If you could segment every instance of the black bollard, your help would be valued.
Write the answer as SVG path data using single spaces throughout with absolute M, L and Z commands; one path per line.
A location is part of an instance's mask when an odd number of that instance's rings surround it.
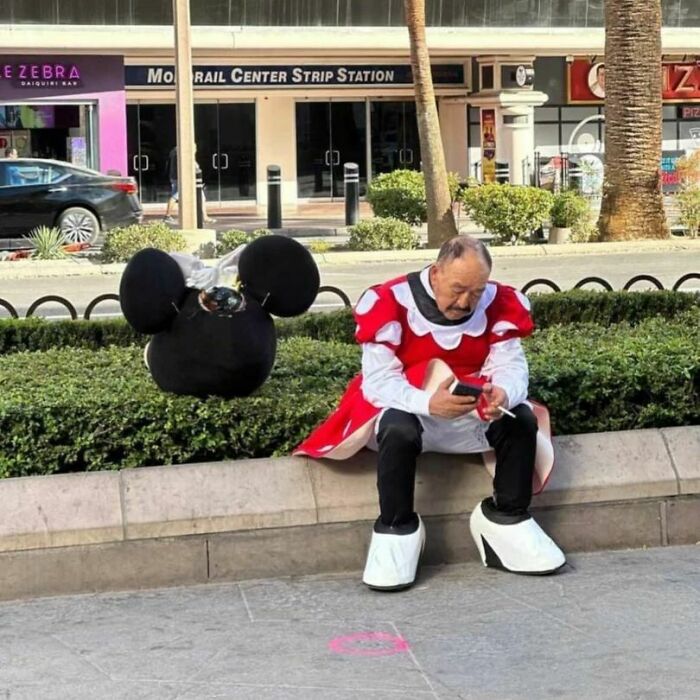
M 202 229 L 204 222 L 204 183 L 202 174 L 200 173 L 196 175 L 196 215 L 197 229 Z
M 360 185 L 359 170 L 358 164 L 354 163 L 346 163 L 344 166 L 345 207 L 345 220 L 346 226 L 352 226 L 358 223 L 359 217 L 359 189 Z
M 281 170 L 280 166 L 274 165 L 267 166 L 268 194 L 268 216 L 267 225 L 268 229 L 282 229 L 281 183 Z

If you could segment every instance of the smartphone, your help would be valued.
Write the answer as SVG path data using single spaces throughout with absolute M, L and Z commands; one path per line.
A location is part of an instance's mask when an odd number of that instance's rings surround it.
M 455 395 L 462 396 L 468 396 L 476 398 L 479 398 L 483 392 L 482 386 L 468 382 L 464 382 L 456 379 L 450 386 L 450 392 Z

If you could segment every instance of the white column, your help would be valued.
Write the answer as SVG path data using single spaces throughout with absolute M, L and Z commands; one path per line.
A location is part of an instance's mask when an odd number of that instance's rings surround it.
M 195 174 L 195 138 L 193 114 L 194 110 L 192 69 L 191 33 L 189 0 L 173 0 L 176 67 L 176 89 L 178 176 L 179 202 L 179 215 L 180 227 L 185 230 L 197 229 Z
M 446 98 L 439 101 L 439 117 L 447 171 L 458 173 L 463 180 L 468 176 L 467 108 L 466 101 L 453 101 Z
M 516 106 L 518 107 L 505 108 L 501 109 L 501 138 L 504 148 L 504 156 L 510 166 L 510 183 L 515 184 L 531 184 L 524 181 L 523 161 L 528 158 L 532 161 L 534 150 L 534 109 L 530 106 Z
M 292 96 L 272 96 L 259 98 L 256 103 L 257 193 L 257 203 L 262 206 L 267 205 L 267 165 L 280 165 L 282 177 L 282 205 L 295 205 L 297 201 L 296 129 L 295 102 Z

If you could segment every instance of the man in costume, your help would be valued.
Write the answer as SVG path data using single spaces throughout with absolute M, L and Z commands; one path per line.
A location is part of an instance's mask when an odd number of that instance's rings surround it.
M 460 235 L 443 244 L 435 265 L 368 289 L 355 305 L 356 339 L 362 346 L 362 373 L 351 382 L 336 411 L 295 451 L 318 458 L 345 459 L 364 446 L 378 451 L 378 484 L 380 515 L 374 525 L 363 580 L 371 588 L 389 591 L 413 585 L 426 536 L 423 523 L 414 509 L 414 488 L 417 456 L 422 452 L 461 453 L 486 452 L 487 467 L 495 452 L 494 494 L 474 507 L 469 526 L 484 565 L 521 573 L 551 573 L 565 564 L 565 556 L 528 513 L 532 492 L 542 490 L 553 464 L 547 409 L 527 402 L 528 367 L 520 341 L 534 330 L 527 299 L 513 288 L 489 280 L 492 265 L 488 251 L 480 241 Z M 481 388 L 478 398 L 451 393 L 456 379 Z

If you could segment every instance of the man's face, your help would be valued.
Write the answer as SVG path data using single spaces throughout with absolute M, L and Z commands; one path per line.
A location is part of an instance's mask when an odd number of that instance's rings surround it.
M 479 256 L 473 253 L 468 253 L 462 257 L 441 265 L 437 264 L 432 265 L 430 271 L 430 281 L 436 300 L 437 307 L 447 319 L 455 321 L 465 317 L 475 309 L 486 288 L 490 273 L 489 267 Z

